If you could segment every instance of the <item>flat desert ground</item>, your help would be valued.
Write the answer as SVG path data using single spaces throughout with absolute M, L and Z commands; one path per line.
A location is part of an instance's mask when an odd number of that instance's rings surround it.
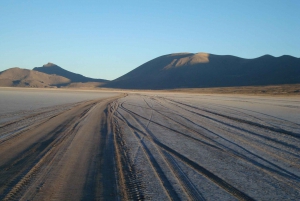
M 300 96 L 267 96 L 229 95 L 164 92 L 138 92 L 55 90 L 0 88 L 0 200 L 214 200 L 300 200 Z

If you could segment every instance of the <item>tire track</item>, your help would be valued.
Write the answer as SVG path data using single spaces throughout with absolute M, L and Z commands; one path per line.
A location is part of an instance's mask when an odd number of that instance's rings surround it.
M 69 110 L 61 113 L 40 124 L 16 137 L 10 139 L 2 143 L 0 149 L 0 186 L 0 200 L 47 200 L 51 199 L 66 200 L 94 200 L 104 199 L 107 200 L 117 200 L 118 195 L 115 191 L 116 187 L 116 176 L 114 168 L 114 150 L 112 138 L 113 135 L 108 124 L 109 121 L 105 109 L 109 103 L 119 97 L 110 98 L 83 102 Z
M 186 137 L 194 140 L 197 141 L 202 144 L 206 146 L 208 146 L 212 148 L 219 149 L 221 148 L 217 147 L 216 146 L 209 143 L 203 141 L 197 138 L 195 138 L 191 136 L 179 131 L 172 128 L 166 126 L 162 124 L 155 121 L 152 121 L 151 119 L 151 123 L 155 124 L 159 126 L 167 129 L 171 131 L 182 135 Z M 146 118 L 130 110 L 123 106 L 123 102 L 121 105 L 121 109 L 125 110 L 127 112 L 131 113 L 131 114 L 139 117 L 146 120 L 150 120 Z
M 266 163 L 277 169 L 274 169 L 259 162 L 239 153 L 236 151 L 214 140 L 191 128 L 169 117 L 158 110 L 152 109 L 156 112 L 165 118 L 171 121 L 188 130 L 192 133 L 196 134 L 196 135 L 208 140 L 222 149 L 222 151 L 223 151 L 248 163 L 255 166 L 259 169 L 261 169 L 270 175 L 273 176 L 274 173 L 280 176 L 295 180 L 296 181 L 300 181 L 300 177 L 287 170 L 282 168 L 266 159 L 259 156 L 258 155 L 251 152 L 247 149 L 237 144 L 235 144 L 219 135 L 215 133 L 214 134 L 232 144 L 233 144 L 242 150 L 249 154 Z M 286 183 L 290 185 L 294 186 L 294 184 Z M 189 119 L 184 118 L 185 120 L 190 121 Z M 279 180 L 283 181 L 282 179 Z M 150 104 L 149 107 L 151 107 Z
M 225 124 L 222 122 L 216 119 L 197 113 L 194 112 L 186 109 L 179 106 L 179 108 L 184 109 L 182 110 L 187 111 L 198 116 L 211 120 L 224 125 L 226 126 L 233 127 L 233 128 L 238 130 L 239 131 L 245 132 L 259 138 L 260 139 L 266 139 L 270 141 L 271 142 L 277 143 L 285 146 L 288 148 L 293 148 L 297 149 L 294 151 L 298 152 L 299 147 L 298 146 L 290 145 L 286 143 L 276 140 L 276 139 L 261 135 L 244 129 L 238 128 L 236 126 Z M 205 130 L 216 135 L 217 135 L 217 134 L 207 128 L 202 127 L 194 122 L 193 122 L 187 118 L 181 115 L 178 116 L 182 117 L 182 118 L 190 122 L 198 127 L 200 127 Z M 260 141 L 255 140 L 255 142 L 262 143 L 263 146 L 267 146 L 275 149 L 279 149 L 278 148 L 271 145 L 265 143 L 260 140 Z M 281 149 L 281 151 L 294 156 L 298 158 L 300 156 L 298 155 L 294 155 L 296 154 L 289 151 Z M 244 135 L 242 137 L 252 141 L 253 139 L 248 136 Z M 274 154 L 269 152 L 269 154 L 274 156 L 274 157 L 278 158 L 278 155 L 274 155 Z M 285 160 L 284 158 L 280 157 L 281 160 Z M 217 126 L 211 125 L 215 128 L 217 128 Z M 241 141 L 245 142 L 245 139 Z M 173 113 L 177 116 L 178 114 Z M 218 134 L 218 137 L 222 137 L 220 136 Z M 164 107 L 166 106 L 161 105 Z M 218 128 L 221 129 L 223 128 Z
M 293 137 L 297 139 L 300 139 L 300 134 L 285 130 L 280 128 L 276 128 L 264 125 L 254 122 L 238 118 L 229 116 L 214 112 L 203 109 L 201 109 L 197 107 L 192 106 L 188 104 L 183 103 L 169 99 L 165 98 L 165 99 L 177 104 L 180 104 L 194 109 L 198 109 L 198 110 L 212 114 L 226 118 L 237 122 L 242 123 L 249 125 L 254 126 L 258 128 L 267 130 L 279 133 L 280 134 L 285 134 Z
M 227 126 L 231 128 L 233 128 L 239 131 L 246 132 L 244 133 L 250 134 L 261 139 L 265 139 L 273 143 L 279 144 L 285 146 L 287 150 L 292 149 L 296 151 L 294 152 L 299 152 L 300 150 L 300 149 L 298 146 L 282 141 L 281 141 L 274 136 L 270 137 L 269 136 L 256 133 L 253 132 L 249 130 L 230 124 L 224 122 L 212 117 L 210 117 L 206 115 L 200 114 L 196 112 L 182 107 L 177 104 L 173 104 L 177 107 L 179 107 L 183 109 L 183 110 L 187 110 L 187 111 L 196 115 L 218 123 L 222 125 Z M 277 149 L 277 147 L 273 147 L 272 145 L 268 144 L 264 144 L 264 145 L 272 147 Z M 294 154 L 292 153 L 288 152 L 291 154 Z M 286 150 L 285 150 L 286 152 L 288 151 Z M 251 137 L 250 139 L 252 140 Z
M 31 156 L 26 156 L 22 155 L 20 160 L 20 158 L 13 159 L 12 163 L 8 163 L 8 165 L 4 166 L 5 169 L 12 169 L 13 173 L 15 168 L 19 168 L 24 162 L 24 165 L 31 163 L 31 165 L 21 172 L 20 176 L 14 178 L 5 186 L 7 186 L 2 195 L 0 199 L 6 200 L 17 199 L 24 193 L 24 189 L 34 180 L 40 169 L 45 163 L 51 162 L 54 155 L 57 150 L 60 146 L 68 137 L 74 133 L 78 124 L 89 110 L 96 104 L 93 103 L 88 105 L 86 109 L 76 117 L 72 118 L 56 128 L 52 133 L 50 137 L 42 142 L 26 150 L 25 153 Z M 31 150 L 40 150 L 38 151 L 33 151 L 37 154 L 33 155 Z M 18 162 L 22 159 L 22 163 Z M 58 135 L 62 135 L 59 138 Z
M 118 105 L 116 102 L 113 104 L 111 104 L 111 109 L 110 109 L 112 116 L 114 136 L 114 142 L 116 155 L 116 159 L 119 177 L 118 182 L 119 188 L 119 192 L 124 200 L 143 200 L 150 197 L 145 194 L 144 189 L 144 185 L 141 179 L 141 175 L 136 169 L 129 157 L 128 150 L 126 144 L 122 135 L 122 132 L 117 120 L 119 118 L 115 115 Z
M 59 106 L 55 106 L 53 110 L 50 110 L 48 107 L 46 111 L 44 111 L 40 112 L 23 117 L 20 118 L 16 120 L 8 122 L 0 126 L 0 134 L 1 132 L 0 139 L 0 144 L 14 137 L 19 135 L 24 132 L 34 128 L 36 126 L 43 123 L 52 118 L 80 104 L 81 103 L 76 103 L 74 104 L 70 104 Z
M 204 176 L 226 191 L 230 193 L 232 195 L 241 200 L 255 200 L 243 192 L 234 187 L 219 177 L 212 173 L 208 170 L 191 160 L 177 152 L 171 148 L 152 137 L 148 135 L 141 130 L 138 129 L 128 122 L 127 122 L 129 126 L 135 129 L 141 133 L 142 133 L 151 140 L 157 145 L 182 161 L 186 164 L 191 167 Z
M 164 187 L 164 189 L 170 200 L 180 200 L 178 195 L 177 194 L 177 193 L 173 188 L 170 182 L 164 172 L 161 168 L 159 164 L 155 158 L 152 154 L 150 150 L 142 139 L 140 135 L 131 128 L 133 127 L 128 126 L 130 129 L 132 134 L 135 138 L 136 140 L 139 144 L 141 148 L 153 170 L 156 175 L 156 177 L 160 180 L 160 184 Z M 121 118 L 120 120 L 124 122 L 128 125 L 130 123 L 126 119 L 122 114 L 118 112 L 118 115 L 122 117 Z

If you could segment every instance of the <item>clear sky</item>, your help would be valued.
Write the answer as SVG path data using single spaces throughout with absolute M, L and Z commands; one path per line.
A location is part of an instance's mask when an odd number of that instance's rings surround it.
M 71 71 L 95 78 L 114 79 L 132 70 L 142 64 L 161 55 L 178 52 L 206 52 L 221 55 L 233 55 L 245 58 L 253 58 L 268 54 L 275 56 L 290 55 L 300 58 L 300 0 L 205 0 L 186 1 L 169 0 L 143 0 L 105 1 L 97 0 L 93 1 L 41 0 L 37 1 L 31 0 L 12 0 L 8 1 L 2 0 L 0 4 L 0 71 L 13 67 L 17 67 L 30 69 L 51 62 Z

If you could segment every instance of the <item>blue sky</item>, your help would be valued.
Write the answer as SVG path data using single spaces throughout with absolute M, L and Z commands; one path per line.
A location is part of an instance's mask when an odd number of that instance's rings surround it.
M 300 0 L 271 0 L 253 1 L 241 0 L 179 1 L 175 0 L 169 1 L 154 0 L 136 1 L 99 1 L 60 1 L 56 0 L 48 1 L 30 1 L 26 0 L 18 1 L 10 1 L 0 1 L 0 71 L 13 67 L 29 68 L 40 66 L 48 62 L 52 62 L 68 70 L 93 78 L 114 79 L 132 70 L 142 64 L 156 57 L 166 54 L 178 52 L 205 52 L 222 55 L 233 55 L 245 58 L 253 58 L 267 54 L 275 56 L 290 55 L 300 58 Z

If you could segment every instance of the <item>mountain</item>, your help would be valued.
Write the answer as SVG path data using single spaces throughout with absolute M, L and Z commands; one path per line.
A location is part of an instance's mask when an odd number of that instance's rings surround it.
M 37 71 L 51 75 L 55 74 L 58 75 L 65 77 L 71 80 L 71 82 L 84 82 L 82 83 L 89 82 L 99 82 L 104 83 L 108 82 L 108 80 L 100 79 L 95 79 L 86 77 L 82 75 L 71 72 L 60 67 L 52 63 L 48 63 L 40 67 L 36 67 L 32 69 L 35 71 Z
M 177 53 L 161 56 L 149 61 L 126 74 L 110 82 L 106 80 L 89 78 L 66 70 L 52 63 L 48 63 L 42 67 L 37 67 L 32 70 L 13 68 L 0 72 L 0 86 L 40 87 L 60 87 L 91 88 L 100 87 L 130 89 L 165 89 L 188 88 L 228 87 L 251 86 L 281 85 L 284 84 L 300 84 L 300 58 L 285 55 L 280 57 L 274 57 L 270 55 L 266 55 L 252 59 L 246 59 L 228 55 L 217 55 L 205 53 Z
M 72 82 L 68 79 L 64 77 L 56 75 L 50 75 L 43 73 L 31 70 L 18 68 L 17 67 L 15 68 L 11 68 L 4 71 L 0 72 L 0 86 L 15 87 L 51 87 L 55 86 L 66 85 Z
M 275 85 L 286 84 L 293 84 L 300 83 L 300 58 L 289 56 L 274 57 L 270 55 L 266 55 L 252 59 L 247 59 L 226 55 L 216 55 L 205 53 L 178 53 L 161 56 L 150 61 L 140 66 L 126 74 L 104 85 L 104 87 L 131 89 L 166 89 L 183 88 L 218 87 L 241 86 Z

